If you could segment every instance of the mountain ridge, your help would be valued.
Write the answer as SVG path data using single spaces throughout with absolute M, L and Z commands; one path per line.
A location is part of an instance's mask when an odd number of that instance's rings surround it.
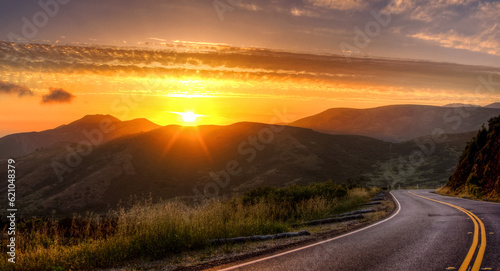
M 500 102 L 497 102 L 495 103 L 490 104 L 484 107 L 488 108 L 495 108 L 500 109 Z
M 104 212 L 108 206 L 115 206 L 133 196 L 152 196 L 155 200 L 179 197 L 190 201 L 207 197 L 236 194 L 261 186 L 283 186 L 295 183 L 304 184 L 332 179 L 337 183 L 341 183 L 386 186 L 395 184 L 410 185 L 416 182 L 429 185 L 445 182 L 449 175 L 448 169 L 454 167 L 459 155 L 458 149 L 463 149 L 465 142 L 472 137 L 466 134 L 449 135 L 446 142 L 436 143 L 433 153 L 426 155 L 419 165 L 413 165 L 414 170 L 410 171 L 407 164 L 401 164 L 399 157 L 408 158 L 421 147 L 416 142 L 390 143 L 364 136 L 324 134 L 305 128 L 245 122 L 222 126 L 213 125 L 193 127 L 170 125 L 142 133 L 131 134 L 116 138 L 87 150 L 76 143 L 61 143 L 16 159 L 18 195 L 25 213 L 30 215 L 43 214 L 56 210 L 58 214 L 69 214 L 80 211 Z M 388 171 L 395 177 L 388 179 Z M 0 188 L 0 193 L 4 193 L 6 188 Z
M 100 144 L 127 134 L 135 133 L 152 130 L 161 126 L 153 123 L 146 119 L 137 119 L 126 121 L 122 121 L 110 115 L 105 115 L 97 114 L 95 115 L 87 115 L 68 124 L 64 124 L 52 129 L 36 132 L 30 132 L 11 134 L 0 138 L 0 159 L 5 158 L 14 158 L 28 154 L 40 149 L 45 148 L 58 143 L 67 142 L 94 141 L 92 144 L 97 142 Z M 89 136 L 97 136 L 99 133 L 99 137 L 92 140 Z
M 325 133 L 334 134 L 354 134 L 368 136 L 378 139 L 391 142 L 401 142 L 432 134 L 435 132 L 444 133 L 463 133 L 472 131 L 476 131 L 492 117 L 500 115 L 500 109 L 493 108 L 471 107 L 447 107 L 423 105 L 391 105 L 365 109 L 337 108 L 331 108 L 317 114 L 297 120 L 288 125 L 292 126 L 306 128 Z

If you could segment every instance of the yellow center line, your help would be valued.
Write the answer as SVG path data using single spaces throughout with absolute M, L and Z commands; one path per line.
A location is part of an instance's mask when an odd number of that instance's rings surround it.
M 461 211 L 468 215 L 474 223 L 474 233 L 473 242 L 467 254 L 467 255 L 459 269 L 459 271 L 466 271 L 472 259 L 478 243 L 479 239 L 478 222 L 481 230 L 481 245 L 478 252 L 477 256 L 471 271 L 479 271 L 484 255 L 486 247 L 486 234 L 485 227 L 482 221 L 473 213 L 459 206 L 454 205 L 449 203 L 418 195 L 409 191 L 407 191 L 411 194 L 422 198 L 440 203 L 452 207 Z
M 479 223 L 481 227 L 481 245 L 479 249 L 478 253 L 476 257 L 476 260 L 472 269 L 474 271 L 479 271 L 480 269 L 481 263 L 483 259 L 485 253 L 486 245 L 486 232 L 485 227 L 481 219 L 479 219 L 476 215 L 471 212 L 470 212 L 477 220 Z

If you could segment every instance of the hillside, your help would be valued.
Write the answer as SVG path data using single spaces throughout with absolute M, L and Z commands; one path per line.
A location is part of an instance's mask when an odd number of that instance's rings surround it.
M 203 126 L 195 127 L 167 126 L 148 132 L 124 136 L 98 146 L 89 153 L 83 152 L 77 155 L 67 149 L 78 150 L 76 143 L 60 143 L 53 146 L 16 159 L 18 198 L 25 214 L 46 214 L 55 209 L 60 214 L 89 210 L 99 212 L 129 199 L 131 195 L 144 196 L 151 195 L 154 199 L 179 197 L 190 200 L 206 196 L 236 194 L 261 186 L 285 186 L 293 183 L 304 184 L 331 179 L 338 183 L 385 185 L 413 185 L 416 181 L 421 185 L 437 185 L 446 181 L 458 158 L 459 152 L 472 136 L 467 134 L 449 135 L 442 143 L 432 143 L 434 150 L 424 154 L 418 164 L 405 162 L 429 142 L 429 138 L 423 138 L 419 141 L 395 144 L 361 136 L 324 134 L 308 129 L 284 126 L 273 126 L 256 123 L 239 123 L 227 126 Z M 5 188 L 0 188 L 0 193 L 6 193 Z M 0 169 L 0 174 L 7 173 Z
M 500 102 L 495 102 L 497 103 L 488 104 L 490 105 L 485 106 L 485 108 L 493 108 L 500 109 Z
M 378 139 L 393 142 L 401 142 L 432 134 L 436 131 L 443 132 L 449 134 L 476 131 L 491 118 L 500 114 L 500 109 L 496 108 L 466 107 L 447 107 L 416 105 L 393 105 L 367 109 L 334 108 L 329 109 L 321 113 L 292 122 L 291 126 L 307 128 L 317 131 L 332 134 L 349 134 L 369 136 Z
M 480 198 L 484 197 L 489 198 L 500 199 L 500 116 L 490 120 L 487 128 L 481 129 L 477 134 L 467 145 L 460 158 L 458 167 L 450 178 L 447 186 L 454 194 L 465 194 Z
M 145 119 L 136 119 L 128 121 L 122 121 L 110 115 L 88 115 L 69 124 L 60 126 L 54 129 L 47 130 L 40 132 L 30 132 L 13 134 L 0 138 L 0 159 L 4 158 L 13 158 L 28 154 L 40 149 L 49 147 L 57 143 L 68 142 L 76 143 L 86 141 L 92 144 L 100 144 L 121 136 L 135 133 L 149 131 L 159 127 L 159 126 Z
M 450 103 L 452 104 L 447 104 L 442 107 L 449 107 L 453 108 L 460 107 L 479 107 L 481 106 L 471 104 L 457 103 Z

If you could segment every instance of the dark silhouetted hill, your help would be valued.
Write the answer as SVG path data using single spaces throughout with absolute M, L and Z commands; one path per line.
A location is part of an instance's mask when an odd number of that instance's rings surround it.
M 481 107 L 477 105 L 468 104 L 460 103 L 450 103 L 452 104 L 447 104 L 442 107 L 450 107 L 454 108 L 459 107 Z
M 41 149 L 49 147 L 57 143 L 68 142 L 79 142 L 84 141 L 101 144 L 110 140 L 129 134 L 148 131 L 160 127 L 146 119 L 136 119 L 128 121 L 122 121 L 110 115 L 88 115 L 69 124 L 60 126 L 54 129 L 47 130 L 40 132 L 30 132 L 13 134 L 0 138 L 0 159 L 5 158 L 13 158 L 28 154 Z
M 447 135 L 439 144 L 426 137 L 413 141 L 395 144 L 363 136 L 323 134 L 310 129 L 245 122 L 226 126 L 203 126 L 195 127 L 167 126 L 147 132 L 122 136 L 89 150 L 75 143 L 61 143 L 16 159 L 18 203 L 22 205 L 24 214 L 47 214 L 54 210 L 59 214 L 88 211 L 102 212 L 108 207 L 126 201 L 133 195 L 167 199 L 177 197 L 190 200 L 217 195 L 229 195 L 236 194 L 261 186 L 284 186 L 295 183 L 304 184 L 331 179 L 335 182 L 368 185 L 411 185 L 416 184 L 434 186 L 446 182 L 465 144 L 473 135 L 469 134 Z M 417 162 L 414 158 L 414 153 L 429 148 Z M 0 188 L 0 194 L 6 193 L 5 188 Z M 0 174 L 6 174 L 5 169 L 0 169 Z
M 497 103 L 488 104 L 490 105 L 485 106 L 485 108 L 491 108 L 500 109 L 500 102 L 495 102 Z
M 432 134 L 436 132 L 449 134 L 476 131 L 491 118 L 500 114 L 500 109 L 493 108 L 471 107 L 446 107 L 419 105 L 393 105 L 367 109 L 334 108 L 327 110 L 321 113 L 292 122 L 291 126 L 307 128 L 324 133 L 335 134 L 347 134 L 367 136 L 382 140 L 393 142 L 401 142 Z

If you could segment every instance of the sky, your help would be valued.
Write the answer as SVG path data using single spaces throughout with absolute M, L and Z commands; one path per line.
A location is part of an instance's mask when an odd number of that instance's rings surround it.
M 417 0 L 288 0 L 211 0 L 52 0 L 28 1 L 0 0 L 0 136 L 12 133 L 49 129 L 82 117 L 87 114 L 111 114 L 123 120 L 144 117 L 162 125 L 185 124 L 177 112 L 193 111 L 200 116 L 196 124 L 227 124 L 239 121 L 271 122 L 279 111 L 282 117 L 278 122 L 288 122 L 334 107 L 365 108 L 390 104 L 428 104 L 469 103 L 486 105 L 500 100 L 500 1 L 458 0 L 421 1 Z

